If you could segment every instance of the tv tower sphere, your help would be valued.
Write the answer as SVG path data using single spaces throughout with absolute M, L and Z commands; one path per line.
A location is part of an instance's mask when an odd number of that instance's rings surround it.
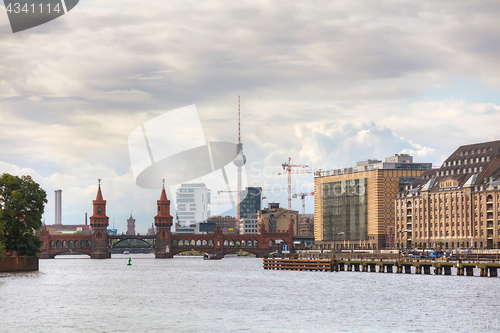
M 246 158 L 244 154 L 242 152 L 242 145 L 240 144 L 236 147 L 238 147 L 238 152 L 236 157 L 233 161 L 234 165 L 238 167 L 240 167 L 244 166 L 246 162 Z

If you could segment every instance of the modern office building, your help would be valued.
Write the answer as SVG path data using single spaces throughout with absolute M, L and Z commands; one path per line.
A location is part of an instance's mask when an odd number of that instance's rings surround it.
M 54 224 L 57 225 L 61 225 L 62 223 L 62 190 L 58 189 L 60 190 L 55 190 L 55 220 Z
M 132 216 L 132 212 L 131 211 L 130 217 L 131 218 L 127 219 L 127 230 L 126 235 L 135 235 L 135 220 Z
M 395 245 L 400 248 L 421 247 L 431 248 L 440 247 L 454 249 L 459 247 L 488 248 L 500 247 L 500 141 L 488 142 L 461 146 L 446 159 L 440 168 L 427 171 L 421 175 L 406 188 L 400 192 L 395 200 Z
M 258 213 L 258 222 L 259 226 L 263 223 L 266 231 L 271 232 L 283 231 L 287 231 L 291 220 L 294 230 L 294 235 L 298 235 L 299 231 L 299 216 L 298 211 L 290 210 L 279 207 L 279 203 L 269 203 L 268 208 L 260 210 Z
M 243 198 L 239 205 L 240 207 L 240 218 L 247 218 L 254 214 L 257 214 L 261 207 L 261 199 L 262 187 L 247 187 L 246 190 L 242 191 L 239 198 Z
M 177 232 L 183 228 L 194 229 L 197 223 L 205 221 L 210 217 L 210 213 L 208 209 L 208 205 L 210 202 L 210 192 L 207 188 L 204 183 L 194 183 L 192 184 L 181 184 L 181 187 L 177 190 L 176 195 L 177 221 Z
M 380 249 L 386 247 L 386 240 L 394 239 L 394 199 L 404 186 L 410 183 L 427 170 L 432 169 L 432 163 L 414 163 L 412 156 L 405 154 L 396 154 L 383 162 L 378 160 L 369 160 L 357 163 L 356 167 L 351 167 L 323 172 L 315 175 L 315 222 L 314 230 L 316 244 L 323 249 L 340 249 L 344 248 L 353 249 Z

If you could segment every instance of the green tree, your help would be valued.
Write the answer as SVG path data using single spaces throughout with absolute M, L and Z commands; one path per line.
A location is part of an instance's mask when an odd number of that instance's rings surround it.
M 17 251 L 18 255 L 23 256 L 35 256 L 39 254 L 42 241 L 34 235 L 35 231 L 39 230 L 42 226 L 41 218 L 44 210 L 44 204 L 47 203 L 46 192 L 29 176 L 25 176 L 19 177 L 8 174 L 3 174 L 0 178 L 0 210 L 1 214 L 0 221 L 5 226 L 4 234 L 0 236 L 0 240 L 5 246 L 6 251 Z
M 2 241 L 4 234 L 4 224 L 1 217 L 2 217 L 2 211 L 0 208 L 0 262 L 4 259 L 6 255 L 5 250 L 5 246 Z

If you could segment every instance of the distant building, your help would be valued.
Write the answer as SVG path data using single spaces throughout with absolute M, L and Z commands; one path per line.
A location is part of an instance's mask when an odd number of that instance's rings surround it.
M 217 226 L 222 228 L 223 233 L 227 234 L 238 233 L 238 224 L 235 217 L 225 216 L 226 217 L 218 216 L 214 216 L 209 218 L 208 222 L 211 223 L 215 223 L 216 225 Z
M 260 210 L 258 213 L 258 224 L 263 223 L 266 231 L 271 232 L 283 231 L 287 231 L 291 220 L 294 230 L 294 235 L 298 235 L 299 229 L 299 216 L 298 211 L 284 209 L 279 207 L 279 203 L 269 203 L 268 208 Z
M 314 214 L 304 214 L 303 218 L 301 214 L 299 217 L 299 235 L 302 236 L 314 236 Z
M 240 209 L 240 218 L 247 218 L 253 214 L 257 214 L 261 207 L 261 199 L 262 187 L 247 187 L 246 190 L 242 191 L 240 197 L 244 199 L 239 203 Z
M 258 217 L 258 213 L 254 213 L 249 216 L 244 218 L 241 218 L 239 222 L 239 234 L 258 234 L 260 230 L 259 228 Z
M 338 169 L 315 174 L 315 207 L 314 224 L 315 242 L 323 249 L 340 249 L 344 248 L 353 249 L 380 249 L 386 247 L 386 240 L 394 237 L 388 234 L 394 224 L 394 199 L 398 192 L 413 181 L 424 172 L 432 168 L 432 163 L 414 163 L 412 156 L 405 154 L 397 154 L 384 160 L 385 162 L 375 160 L 359 161 L 355 167 Z
M 47 230 L 50 234 L 54 235 L 59 234 L 73 234 L 78 233 L 87 234 L 91 234 L 91 229 L 89 225 L 69 225 L 55 224 L 53 225 L 46 225 Z
M 176 193 L 177 219 L 177 224 L 176 233 L 186 233 L 181 229 L 186 228 L 194 231 L 197 222 L 202 222 L 206 220 L 210 217 L 210 213 L 208 209 L 208 205 L 210 202 L 210 192 L 206 187 L 204 183 L 199 183 L 195 184 L 181 184 L 181 186 Z
M 55 190 L 55 225 L 61 225 L 62 223 L 62 190 L 58 189 L 60 190 Z
M 131 218 L 127 219 L 127 230 L 126 235 L 135 235 L 135 220 L 132 216 L 132 212 L 131 211 L 130 217 Z
M 151 228 L 148 228 L 148 233 L 146 234 L 151 235 L 156 235 L 156 229 L 153 223 L 151 226 Z
M 488 142 L 461 146 L 447 158 L 439 169 L 429 170 L 422 174 L 398 194 L 393 207 L 395 213 L 394 222 L 396 247 L 401 248 L 419 247 L 434 248 L 441 246 L 450 249 L 454 249 L 459 247 L 490 248 L 500 247 L 500 141 Z

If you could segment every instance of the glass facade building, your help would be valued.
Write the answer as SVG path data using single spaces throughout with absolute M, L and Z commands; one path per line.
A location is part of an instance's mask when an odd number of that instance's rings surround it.
M 328 241 L 339 240 L 341 239 L 353 241 L 366 240 L 368 236 L 367 231 L 368 218 L 367 214 L 368 210 L 367 205 L 367 178 L 361 178 L 327 183 L 323 184 L 323 239 Z M 344 233 L 341 235 L 337 234 Z
M 256 214 L 261 208 L 261 199 L 262 187 L 247 187 L 246 190 L 242 191 L 240 197 L 244 199 L 240 203 L 240 218 L 249 218 L 252 214 Z

